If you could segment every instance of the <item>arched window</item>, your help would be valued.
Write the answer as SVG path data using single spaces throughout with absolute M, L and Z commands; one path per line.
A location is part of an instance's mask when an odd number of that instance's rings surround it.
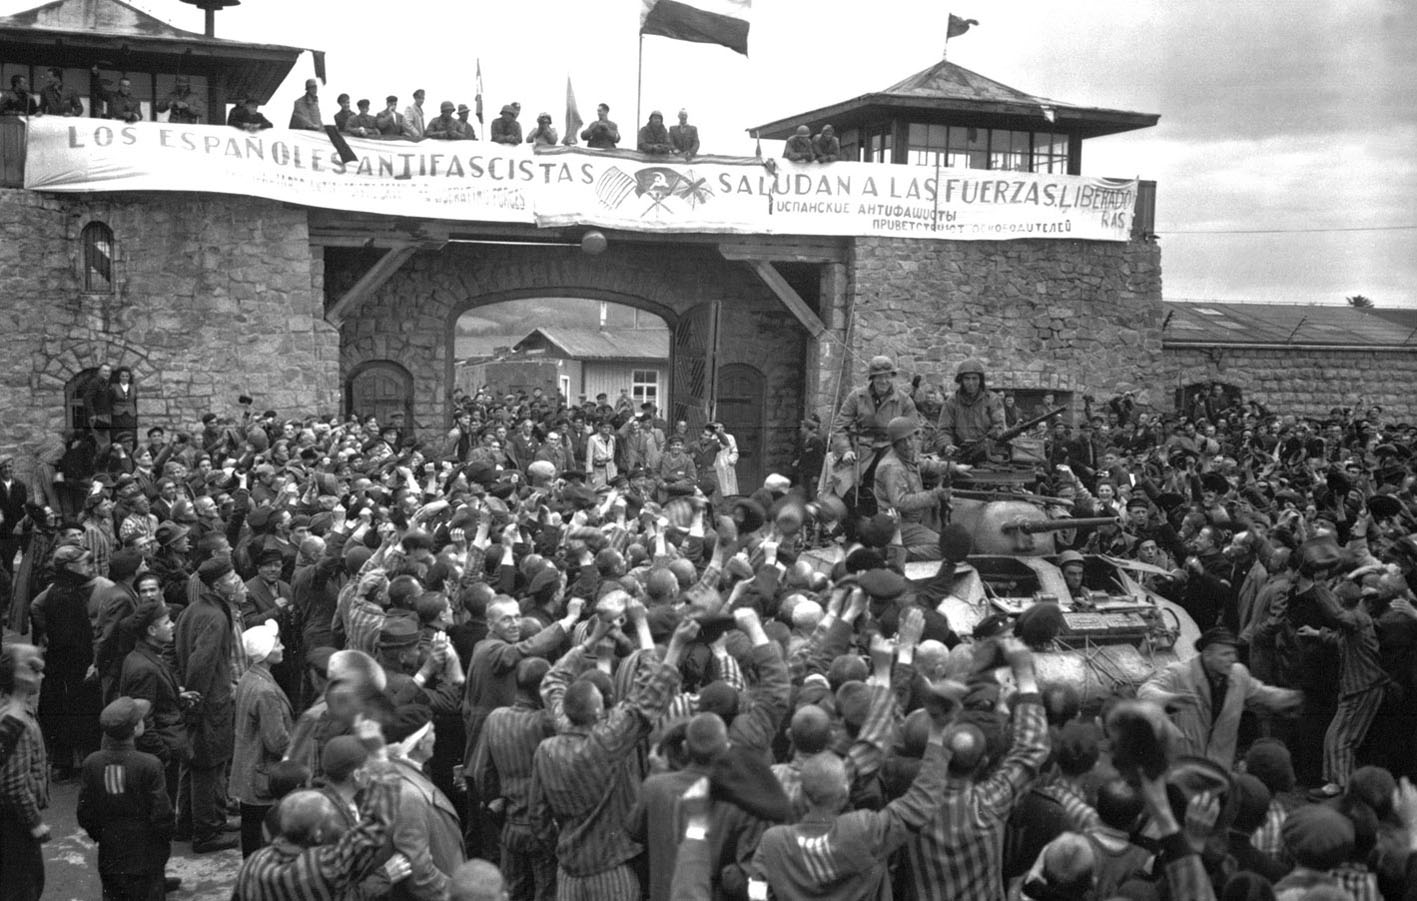
M 85 226 L 81 235 L 84 258 L 85 291 L 92 293 L 113 293 L 113 270 L 114 240 L 112 230 L 102 222 L 94 221 Z

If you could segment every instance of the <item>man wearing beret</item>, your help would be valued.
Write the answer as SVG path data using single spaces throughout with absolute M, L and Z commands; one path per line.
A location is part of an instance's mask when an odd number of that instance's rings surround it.
M 1233 765 L 1241 716 L 1245 709 L 1256 709 L 1279 714 L 1297 708 L 1304 700 L 1301 692 L 1269 686 L 1256 678 L 1238 660 L 1238 641 L 1232 631 L 1220 625 L 1205 630 L 1196 643 L 1197 656 L 1185 661 L 1177 661 L 1158 671 L 1139 689 L 1138 698 L 1162 705 L 1167 710 L 1180 733 L 1182 749 L 1177 753 L 1208 758 L 1228 770 Z
M 246 589 L 227 557 L 219 556 L 202 563 L 197 572 L 202 587 L 198 598 L 184 611 L 176 628 L 176 654 L 182 683 L 202 696 L 201 710 L 191 729 L 191 756 L 181 775 L 181 803 L 179 807 L 179 834 L 191 828 L 194 851 L 200 853 L 235 848 L 236 838 L 223 836 L 225 821 L 222 801 L 226 788 L 223 770 L 231 758 L 234 741 L 233 651 L 236 639 L 233 613 Z
M 136 749 L 135 740 L 143 734 L 150 704 L 144 700 L 120 696 L 103 709 L 99 721 L 104 734 L 102 749 L 88 756 L 82 766 L 82 780 L 76 808 L 76 821 L 98 845 L 99 872 L 105 898 L 152 899 L 164 897 L 164 869 L 169 857 L 174 820 L 161 762 L 153 755 Z

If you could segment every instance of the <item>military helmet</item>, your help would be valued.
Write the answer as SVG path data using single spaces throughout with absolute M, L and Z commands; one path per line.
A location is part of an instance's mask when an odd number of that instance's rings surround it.
M 964 361 L 958 366 L 955 376 L 955 383 L 961 383 L 963 374 L 975 374 L 979 375 L 982 383 L 986 376 L 985 368 L 980 360 L 972 358 Z
M 886 374 L 894 376 L 896 373 L 896 368 L 891 358 L 883 355 L 878 355 L 871 358 L 868 365 L 868 376 L 873 376 L 882 374 Z
M 886 428 L 887 439 L 893 443 L 920 430 L 920 425 L 914 417 L 900 416 L 890 420 Z
M 1066 550 L 1058 556 L 1058 566 L 1061 570 L 1071 564 L 1084 565 L 1085 559 L 1082 554 L 1074 550 Z

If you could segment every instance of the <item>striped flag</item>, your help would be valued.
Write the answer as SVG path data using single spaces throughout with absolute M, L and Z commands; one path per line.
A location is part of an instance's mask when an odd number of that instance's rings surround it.
M 752 0 L 642 0 L 640 34 L 656 35 L 678 40 L 722 45 L 746 56 L 749 25 L 747 16 Z
M 483 84 L 482 75 L 480 67 L 480 57 L 476 62 L 475 106 L 475 114 L 479 124 L 484 124 L 483 109 Z

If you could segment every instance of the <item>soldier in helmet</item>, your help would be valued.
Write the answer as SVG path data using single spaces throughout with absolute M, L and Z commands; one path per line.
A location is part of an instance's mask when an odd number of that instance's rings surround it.
M 873 489 L 878 509 L 883 512 L 894 511 L 899 521 L 900 540 L 906 551 L 906 561 L 940 560 L 939 540 L 941 501 L 948 497 L 949 463 L 921 458 L 921 423 L 913 416 L 894 417 L 887 425 L 886 435 L 891 447 L 883 455 L 876 469 Z M 940 484 L 933 489 L 924 489 L 922 475 L 942 476 Z
M 1084 579 L 1085 559 L 1082 554 L 1074 550 L 1065 550 L 1058 556 L 1058 564 L 1071 597 L 1075 601 L 1081 600 L 1090 602 L 1090 592 L 1084 585 Z
M 938 434 L 936 440 L 942 446 L 930 449 L 949 455 L 961 451 L 960 458 L 968 463 L 984 459 L 988 452 L 988 439 L 996 437 L 1006 429 L 1002 402 L 999 397 L 985 387 L 986 372 L 982 364 L 978 359 L 968 359 L 959 365 L 955 377 L 958 389 L 944 405 L 940 414 Z
M 886 426 L 897 417 L 917 418 L 917 411 L 914 403 L 908 394 L 895 388 L 893 380 L 897 373 L 893 361 L 887 356 L 874 356 L 868 364 L 868 384 L 851 391 L 842 404 L 833 423 L 831 448 L 838 468 L 834 475 L 837 493 L 845 497 L 856 486 L 864 497 L 870 498 L 869 488 L 881 455 L 890 447 Z

